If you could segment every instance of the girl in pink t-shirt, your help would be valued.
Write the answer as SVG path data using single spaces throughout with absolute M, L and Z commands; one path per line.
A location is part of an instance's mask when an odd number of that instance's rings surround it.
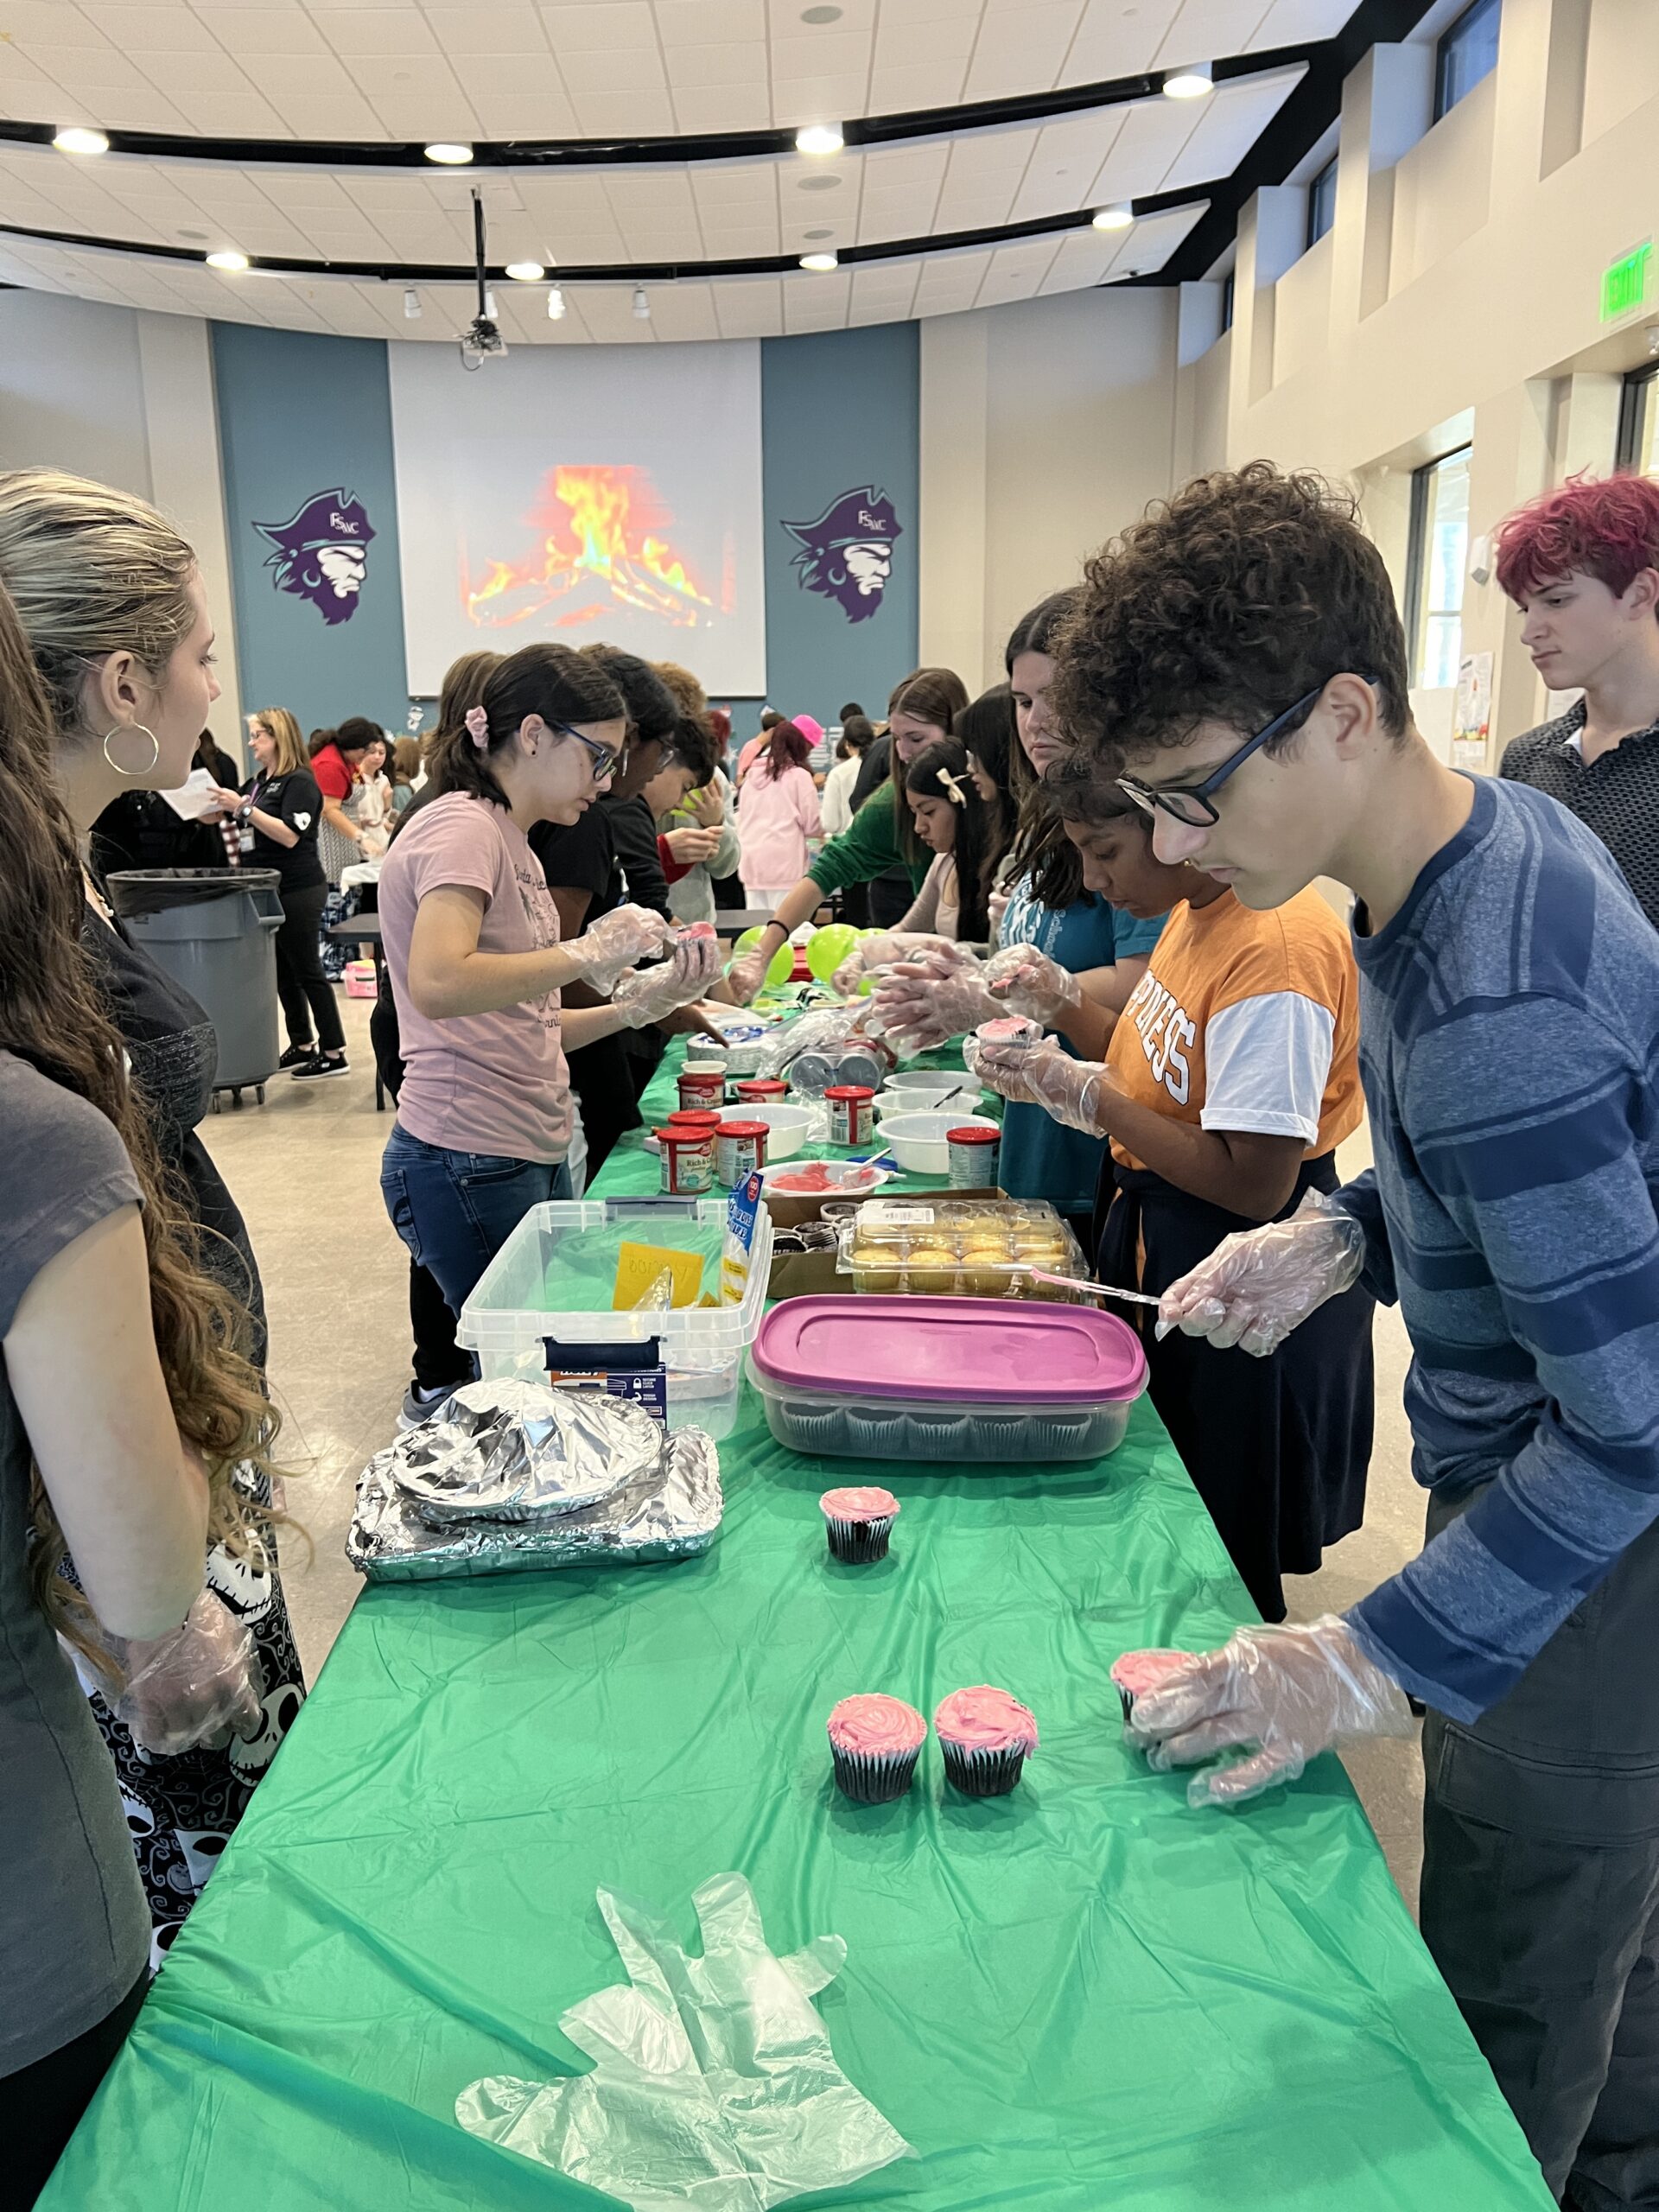
M 406 1069 L 380 1179 L 392 1224 L 456 1315 L 495 1253 L 531 1206 L 569 1193 L 570 1090 L 563 1049 L 655 1020 L 701 996 L 718 976 L 718 946 L 703 938 L 678 941 L 661 917 L 634 905 L 613 909 L 566 946 L 559 944 L 557 913 L 525 833 L 542 820 L 572 824 L 607 786 L 626 734 L 624 699 L 598 663 L 565 646 L 536 644 L 496 663 L 463 722 L 435 737 L 427 765 L 437 796 L 411 812 L 388 854 L 379 883 L 380 925 Z M 561 988 L 577 979 L 612 995 L 612 1003 L 563 1012 Z M 667 952 L 660 966 L 635 970 L 640 957 Z
M 792 721 L 775 724 L 765 749 L 741 786 L 737 818 L 742 882 L 749 905 L 771 906 L 805 873 L 809 839 L 821 837 L 822 825 L 817 790 L 806 764 L 811 751 L 810 741 Z

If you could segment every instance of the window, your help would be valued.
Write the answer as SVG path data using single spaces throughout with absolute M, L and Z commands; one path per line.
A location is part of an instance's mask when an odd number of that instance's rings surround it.
M 1233 325 L 1235 307 L 1235 272 L 1230 270 L 1226 275 L 1223 289 L 1221 318 L 1221 328 L 1224 333 L 1230 331 Z
M 1457 683 L 1460 657 L 1462 598 L 1468 554 L 1471 448 L 1466 445 L 1413 473 L 1407 595 L 1412 683 L 1426 688 L 1451 688 Z
M 1630 471 L 1651 476 L 1659 475 L 1659 362 L 1626 377 L 1623 388 L 1616 466 L 1620 471 Z
M 1336 208 L 1338 163 L 1334 154 L 1311 181 L 1308 188 L 1305 248 L 1311 248 L 1333 228 Z
M 1434 121 L 1441 119 L 1497 67 L 1502 0 L 1473 0 L 1439 40 L 1436 54 Z

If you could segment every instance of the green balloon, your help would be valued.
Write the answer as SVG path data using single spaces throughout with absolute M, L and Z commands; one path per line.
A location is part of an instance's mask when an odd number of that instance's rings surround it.
M 809 969 L 817 981 L 828 984 L 836 970 L 849 956 L 858 939 L 858 932 L 852 925 L 842 923 L 833 923 L 817 930 L 809 943 L 807 951 Z
M 767 985 L 774 988 L 780 988 L 790 981 L 793 974 L 794 947 L 787 939 L 774 955 L 767 969 L 766 979 Z M 759 944 L 764 934 L 764 928 L 756 926 L 745 931 L 736 938 L 733 950 L 733 958 L 741 957 Z

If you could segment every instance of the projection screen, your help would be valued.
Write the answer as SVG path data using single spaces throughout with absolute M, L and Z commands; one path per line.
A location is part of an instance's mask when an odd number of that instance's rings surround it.
M 713 696 L 766 695 L 760 353 L 756 340 L 690 344 L 519 348 L 468 373 L 451 346 L 393 342 L 389 349 L 409 690 L 433 696 L 453 658 L 481 647 L 506 652 L 536 639 L 579 645 L 596 639 L 691 667 Z

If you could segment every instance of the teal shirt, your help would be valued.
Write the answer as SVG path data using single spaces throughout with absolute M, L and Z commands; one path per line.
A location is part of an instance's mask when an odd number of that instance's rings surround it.
M 1001 945 L 1031 944 L 1072 974 L 1115 964 L 1120 958 L 1150 955 L 1166 917 L 1135 920 L 1092 893 L 1061 910 L 1043 906 L 1032 897 L 1029 876 L 1023 876 L 1014 884 L 1000 934 Z M 1060 1126 L 1037 1105 L 1010 1103 L 1005 1110 L 1001 1161 L 1001 1183 L 1010 1196 L 1046 1199 L 1065 1213 L 1085 1212 L 1093 1207 L 1106 1140 Z M 1065 1051 L 1072 1050 L 1064 1039 L 1057 1039 Z

